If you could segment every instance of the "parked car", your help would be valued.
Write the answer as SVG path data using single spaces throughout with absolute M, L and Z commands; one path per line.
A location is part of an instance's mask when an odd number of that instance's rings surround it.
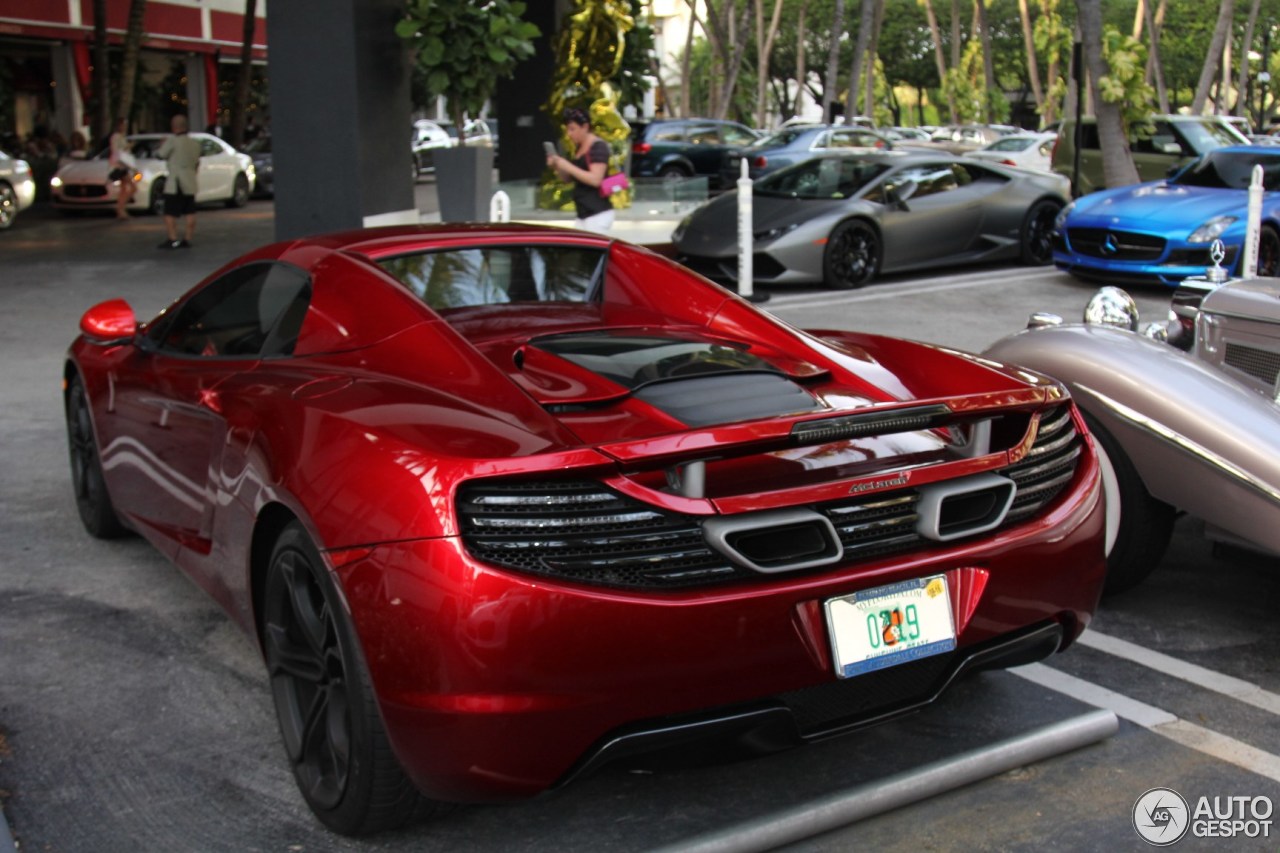
M 725 152 L 747 146 L 759 138 L 760 134 L 748 127 L 731 121 L 692 118 L 659 120 L 633 123 L 630 172 L 633 177 L 685 178 L 699 176 L 707 178 L 709 187 L 718 188 L 723 185 L 720 171 Z
M 1016 132 L 1015 128 L 1007 126 L 969 124 L 967 125 L 950 125 L 936 128 L 930 136 L 929 145 L 954 154 L 968 153 L 984 147 L 997 140 Z
M 1219 116 L 1189 116 L 1170 114 L 1153 116 L 1147 126 L 1138 128 L 1129 142 L 1133 160 L 1141 182 L 1159 180 L 1207 152 L 1222 147 L 1248 144 L 1248 139 Z M 1079 123 L 1082 136 L 1079 171 L 1075 184 L 1077 195 L 1084 195 L 1106 188 L 1096 118 L 1086 117 Z M 1075 119 L 1061 121 L 1057 142 L 1052 153 L 1052 170 L 1071 179 L 1075 170 Z
M 1226 246 L 1226 267 L 1238 274 L 1247 218 L 1248 188 L 1254 166 L 1263 166 L 1264 176 L 1263 226 L 1260 237 L 1259 275 L 1280 275 L 1280 149 L 1271 147 L 1235 146 L 1214 149 L 1169 179 L 1099 191 L 1075 200 L 1063 213 L 1055 227 L 1053 261 L 1061 269 L 1077 277 L 1117 284 L 1135 282 L 1175 285 L 1188 276 L 1201 274 L 1210 262 L 1210 245 L 1219 238 Z
M 4 151 L 0 149 L 0 230 L 10 228 L 19 213 L 29 207 L 34 201 L 36 193 L 35 183 L 29 163 L 23 159 L 13 158 Z
M 573 229 L 476 225 L 392 227 L 276 243 L 224 265 L 144 325 L 122 299 L 89 308 L 63 367 L 74 501 L 87 531 L 98 538 L 136 530 L 192 576 L 262 648 L 285 750 L 304 799 L 324 824 L 347 834 L 385 829 L 449 803 L 518 799 L 570 781 L 614 758 L 711 739 L 766 750 L 828 737 L 929 704 L 961 673 L 1040 660 L 1070 645 L 1090 621 L 1104 575 L 1099 466 L 1074 405 L 1055 381 L 941 348 L 866 333 L 798 330 L 651 251 Z
M 1136 307 L 1131 297 L 1113 286 L 1102 289 L 1085 311 L 1086 323 L 1065 324 L 1050 315 L 1034 315 L 1034 327 L 997 342 L 984 355 L 1001 362 L 1020 364 L 1063 381 L 1083 410 L 1102 459 L 1107 508 L 1108 590 L 1117 591 L 1136 586 L 1157 566 L 1167 546 L 1175 514 L 1184 512 L 1203 520 L 1211 538 L 1280 555 L 1280 409 L 1277 405 L 1280 371 L 1280 278 L 1233 280 L 1220 286 L 1203 278 L 1187 281 L 1175 291 L 1171 321 L 1153 325 L 1157 335 L 1140 334 Z
M 245 144 L 243 149 L 251 158 L 254 166 L 256 178 L 253 192 L 253 196 L 274 197 L 274 183 L 272 145 L 271 136 L 267 134 L 263 134 Z
M 895 142 L 903 141 L 914 142 L 922 142 L 930 140 L 931 132 L 921 127 L 888 127 L 879 129 L 880 133 Z
M 839 289 L 861 287 L 879 274 L 978 261 L 1019 258 L 1028 264 L 1047 264 L 1051 259 L 1051 237 L 1054 220 L 1067 201 L 1067 183 L 1058 176 L 965 161 L 949 155 L 894 151 L 871 154 L 828 151 L 762 178 L 753 188 L 754 279 L 761 282 L 821 283 Z M 684 219 L 673 232 L 673 242 L 682 262 L 716 280 L 733 284 L 737 278 L 738 230 L 736 193 L 713 199 Z
M 1019 133 L 1001 137 L 981 148 L 969 152 L 967 156 L 977 159 L 993 161 L 1007 165 L 1046 171 L 1050 171 L 1052 150 L 1057 138 L 1057 133 L 1023 134 Z
M 414 123 L 411 138 L 414 177 L 421 173 L 434 171 L 434 152 L 442 148 L 454 147 L 455 140 L 439 123 L 428 120 L 419 120 Z
M 241 207 L 248 203 L 257 176 L 251 156 L 238 151 L 218 137 L 205 133 L 190 133 L 201 143 L 196 200 L 198 204 L 220 202 L 232 207 Z M 107 150 L 103 150 L 91 159 L 70 162 L 60 167 L 50 183 L 53 207 L 64 210 L 112 209 L 119 191 L 119 183 L 108 179 L 110 169 Z M 168 176 L 167 164 L 155 155 L 168 134 L 138 134 L 127 137 L 136 165 L 132 177 L 136 191 L 128 206 L 132 210 L 160 212 L 163 206 L 164 187 Z
M 721 182 L 730 186 L 741 176 L 741 159 L 747 159 L 749 177 L 754 180 L 788 166 L 808 160 L 830 150 L 871 152 L 892 150 L 895 144 L 886 137 L 873 130 L 855 125 L 797 125 L 777 132 L 740 149 L 730 149 L 725 152 L 721 167 Z

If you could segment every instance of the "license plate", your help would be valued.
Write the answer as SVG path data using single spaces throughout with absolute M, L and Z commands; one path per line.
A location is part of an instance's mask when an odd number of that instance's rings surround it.
M 956 646 L 955 631 L 945 575 L 937 575 L 863 591 L 828 600 L 825 604 L 836 673 L 841 678 L 851 677 L 954 650 Z

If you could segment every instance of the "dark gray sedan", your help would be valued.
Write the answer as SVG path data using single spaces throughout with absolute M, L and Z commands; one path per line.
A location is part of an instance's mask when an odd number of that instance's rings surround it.
M 1051 237 L 1055 217 L 1069 199 L 1069 183 L 1060 177 L 949 156 L 894 151 L 879 153 L 827 153 L 760 179 L 753 187 L 754 280 L 767 283 L 821 283 L 841 290 L 863 286 L 878 274 L 999 259 L 1020 259 L 1026 264 L 1043 265 L 1052 260 Z M 716 281 L 737 282 L 737 194 L 730 192 L 707 203 L 681 222 L 672 236 L 680 261 Z

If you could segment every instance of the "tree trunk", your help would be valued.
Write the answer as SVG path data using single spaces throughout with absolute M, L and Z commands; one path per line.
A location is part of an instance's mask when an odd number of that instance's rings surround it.
M 1103 163 L 1104 178 L 1107 188 L 1137 183 L 1139 179 L 1128 145 L 1119 105 L 1105 101 L 1097 90 L 1097 81 L 1110 72 L 1102 55 L 1102 23 L 1101 0 L 1077 0 L 1078 19 L 1085 62 L 1088 69 Z
M 1203 112 L 1208 95 L 1217 73 L 1230 31 L 1235 0 L 1221 0 L 1218 18 L 1206 56 L 1191 108 L 1192 114 L 1199 114 Z
M 1037 114 L 1043 113 L 1045 107 L 1043 91 L 1041 84 L 1033 33 L 1028 7 L 1027 0 L 1018 0 L 1026 58 L 1027 69 Z
M 255 32 L 256 12 L 257 0 L 245 0 L 242 36 L 241 63 L 238 71 L 233 99 L 229 143 L 238 148 L 243 145 L 252 75 L 252 49 Z M 458 128 L 461 140 L 464 130 L 460 124 Z
M 767 32 L 764 31 L 763 0 L 756 0 L 757 45 L 761 45 L 759 59 L 759 68 L 757 72 L 757 93 L 756 124 L 760 127 L 767 126 L 767 105 L 766 100 L 771 51 L 776 38 L 780 22 L 783 0 L 776 0 L 770 23 Z
M 836 98 L 839 50 L 839 38 L 844 26 L 844 0 L 835 0 L 830 44 L 828 48 L 828 53 L 822 101 L 823 121 L 828 123 L 832 122 L 831 107 Z
M 1133 38 L 1140 40 L 1142 35 L 1146 12 L 1148 5 L 1145 0 L 1138 0 L 1135 12 L 1133 27 Z
M 941 32 L 931 0 L 921 0 L 925 9 L 934 47 L 934 52 L 940 88 L 947 94 L 949 117 L 949 122 L 955 124 L 957 112 L 954 95 L 945 84 L 946 76 L 946 70 L 945 57 L 942 45 Z M 923 118 L 920 123 L 923 124 Z
M 984 0 L 974 0 L 975 6 L 975 22 L 974 27 L 977 32 L 983 56 L 984 84 L 983 114 L 985 122 L 989 123 L 993 121 L 993 117 L 991 105 L 993 96 L 996 91 L 996 85 L 992 52 L 993 48 L 989 29 L 987 25 L 985 4 Z
M 960 12 L 960 0 L 951 0 L 951 68 L 959 68 L 961 59 L 961 35 Z
M 1159 44 L 1165 14 L 1167 7 L 1167 0 L 1161 0 L 1158 12 L 1153 16 L 1150 3 L 1144 4 L 1147 27 L 1150 37 L 1150 43 L 1146 73 L 1146 80 L 1150 83 L 1154 79 L 1159 107 L 1162 113 L 1171 113 L 1162 63 L 1160 59 Z
M 858 102 L 861 74 L 872 28 L 874 24 L 875 0 L 860 0 L 860 12 L 858 29 L 850 69 L 849 88 L 845 111 L 844 123 L 851 124 L 858 113 Z M 868 115 L 872 112 L 869 100 L 867 106 Z
M 803 106 L 803 95 L 807 83 L 808 71 L 806 63 L 805 38 L 806 34 L 806 15 L 808 0 L 801 0 L 797 25 L 797 57 L 796 76 L 797 88 L 793 114 L 799 117 Z
M 1260 7 L 1261 0 L 1252 0 L 1240 52 L 1235 106 L 1232 112 L 1239 115 L 1248 115 L 1249 105 L 1246 100 L 1246 93 L 1250 77 L 1249 70 L 1250 55 L 1252 51 L 1256 23 Z M 1264 58 L 1262 68 L 1266 68 Z M 1261 125 L 1261 116 L 1257 123 Z
M 865 94 L 864 105 L 867 115 L 874 118 L 875 96 L 875 69 L 878 56 L 878 46 L 884 18 L 885 8 L 885 0 L 873 0 L 875 7 L 875 12 L 870 41 L 867 52 L 867 69 L 865 79 Z M 898 109 L 893 106 L 896 97 L 892 85 L 887 85 L 887 97 L 890 102 L 890 107 L 895 116 L 894 125 L 899 124 Z
M 143 22 L 147 0 L 131 0 L 122 59 L 119 99 L 119 106 L 116 114 L 127 120 L 131 117 Z
M 106 0 L 93 0 L 94 30 L 93 71 L 92 88 L 95 107 L 91 124 L 91 134 L 95 142 L 104 138 L 113 130 L 110 99 L 109 72 L 109 61 L 107 45 Z
M 696 11 L 696 0 L 687 0 L 692 16 L 686 36 L 685 46 L 681 64 L 681 98 L 679 115 L 683 117 L 690 115 L 691 105 L 691 54 L 695 29 L 694 25 L 699 23 Z

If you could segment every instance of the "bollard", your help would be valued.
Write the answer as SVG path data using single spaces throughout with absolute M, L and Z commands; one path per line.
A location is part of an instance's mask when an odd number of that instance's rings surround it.
M 753 238 L 752 181 L 748 176 L 749 168 L 748 158 L 742 157 L 740 176 L 737 181 L 738 203 L 739 252 L 738 261 L 738 289 L 741 296 L 750 299 L 753 294 Z
M 1263 169 L 1261 165 L 1254 165 L 1248 195 L 1248 199 L 1245 242 L 1243 249 L 1244 253 L 1241 264 L 1241 277 L 1246 279 L 1256 277 L 1259 251 L 1263 189 Z
M 489 208 L 489 221 L 494 222 L 506 223 L 510 221 L 510 200 L 509 196 L 505 191 L 499 190 L 492 196 Z

